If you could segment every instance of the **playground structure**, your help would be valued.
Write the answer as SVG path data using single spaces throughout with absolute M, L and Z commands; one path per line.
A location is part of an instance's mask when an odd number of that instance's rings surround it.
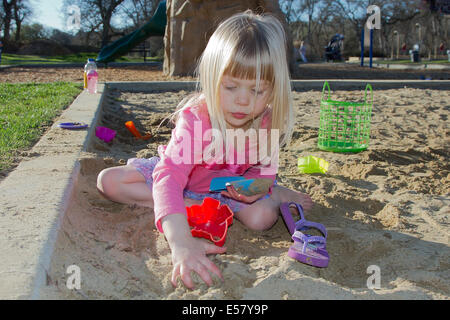
M 97 62 L 106 63 L 113 61 L 117 58 L 127 53 L 151 36 L 164 36 L 167 21 L 166 10 L 166 1 L 161 1 L 153 17 L 143 26 L 133 32 L 102 48 L 96 60 Z
M 289 64 L 291 72 L 295 74 L 295 60 L 291 38 L 284 16 L 277 1 L 273 0 L 231 0 L 226 2 L 197 0 L 169 0 L 161 1 L 154 15 L 147 24 L 101 49 L 96 61 L 102 63 L 107 63 L 127 53 L 151 36 L 164 36 L 165 53 L 163 70 L 165 74 L 171 76 L 192 75 L 195 69 L 196 64 L 210 37 L 220 22 L 234 14 L 249 9 L 258 13 L 270 13 L 277 17 L 284 25 L 288 39 L 287 38 Z
M 369 31 L 370 38 L 369 47 L 369 67 L 372 68 L 373 66 L 373 35 L 374 31 L 375 30 L 371 29 L 367 31 Z M 361 33 L 361 57 L 360 62 L 361 60 L 361 67 L 365 66 L 364 65 L 364 59 L 365 39 L 365 29 L 363 29 Z
M 246 0 L 212 1 L 196 0 L 192 1 L 180 0 L 167 0 L 167 25 L 165 37 L 165 48 L 164 73 L 171 76 L 178 75 L 192 75 L 198 59 L 203 51 L 210 37 L 220 22 L 234 14 L 249 9 L 258 13 L 270 13 L 277 17 L 284 25 L 288 39 L 288 43 L 289 63 L 291 72 L 295 72 L 295 61 L 291 37 L 286 24 L 285 17 L 280 8 L 278 1 L 272 0 Z

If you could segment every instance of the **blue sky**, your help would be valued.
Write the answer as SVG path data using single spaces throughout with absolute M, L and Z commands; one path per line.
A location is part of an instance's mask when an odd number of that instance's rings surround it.
M 63 4 L 63 0 L 30 0 L 33 10 L 33 17 L 28 21 L 31 23 L 39 23 L 45 26 L 58 29 L 62 31 L 67 31 L 66 23 L 64 20 Z M 118 18 L 114 17 L 112 21 L 113 24 L 122 23 L 122 21 Z
M 56 28 L 62 30 L 64 29 L 63 23 L 62 12 L 62 8 L 63 0 L 30 0 L 33 7 L 34 13 L 31 22 L 37 22 L 49 27 Z

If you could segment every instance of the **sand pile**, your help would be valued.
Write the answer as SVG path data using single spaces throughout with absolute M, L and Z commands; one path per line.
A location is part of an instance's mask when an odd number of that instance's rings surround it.
M 306 219 L 323 223 L 329 231 L 327 246 L 330 257 L 329 268 L 319 269 L 302 264 L 288 257 L 287 252 L 291 243 L 289 234 L 281 218 L 272 229 L 264 232 L 249 231 L 238 220 L 230 227 L 226 244 L 227 254 L 210 257 L 222 270 L 225 281 L 209 288 L 203 283 L 191 291 L 180 286 L 174 290 L 170 282 L 172 268 L 170 251 L 164 236 L 155 229 L 152 210 L 113 203 L 101 197 L 95 189 L 96 176 L 103 168 L 123 164 L 131 157 L 150 157 L 156 154 L 157 146 L 169 141 L 171 125 L 163 125 L 157 133 L 156 128 L 187 92 L 171 92 L 147 94 L 114 91 L 109 93 L 104 106 L 104 114 L 101 125 L 117 130 L 118 134 L 111 145 L 96 139 L 91 146 L 92 152 L 84 155 L 81 161 L 81 173 L 71 207 L 65 218 L 56 246 L 45 294 L 50 298 L 129 299 L 351 299 L 393 298 L 410 299 L 450 299 L 449 198 L 450 183 L 449 166 L 450 153 L 448 148 L 450 91 L 409 89 L 381 90 L 374 89 L 375 101 L 369 150 L 356 154 L 325 153 L 317 149 L 320 92 L 295 92 L 296 127 L 292 144 L 282 150 L 278 182 L 285 186 L 309 193 L 315 202 L 313 209 L 306 213 Z M 299 174 L 296 168 L 297 158 L 311 154 L 325 159 L 331 164 L 327 174 Z M 73 263 L 81 268 L 81 291 L 71 291 L 66 288 L 66 268 Z M 154 138 L 145 142 L 134 140 L 123 124 L 132 119 L 141 132 L 152 131 Z M 377 265 L 381 272 L 381 290 L 367 289 L 368 266 Z M 361 101 L 363 91 L 337 91 L 332 93 L 335 100 Z

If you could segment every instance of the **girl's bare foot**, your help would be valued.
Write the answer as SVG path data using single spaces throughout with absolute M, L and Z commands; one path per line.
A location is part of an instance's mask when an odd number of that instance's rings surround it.
M 279 196 L 281 200 L 281 203 L 286 202 L 295 202 L 301 205 L 305 211 L 307 211 L 311 209 L 313 205 L 313 202 L 310 196 L 307 194 L 296 191 L 280 186 L 275 186 L 273 190 L 279 193 Z

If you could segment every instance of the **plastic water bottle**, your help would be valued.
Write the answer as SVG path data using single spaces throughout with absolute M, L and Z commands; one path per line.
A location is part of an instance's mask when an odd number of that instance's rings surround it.
M 98 78 L 98 74 L 96 70 L 89 70 L 87 73 L 87 80 L 88 86 L 87 84 L 88 90 L 89 94 L 93 94 L 97 93 L 97 86 Z
M 92 70 L 98 71 L 97 70 L 97 64 L 96 66 L 95 60 L 90 58 L 91 59 L 88 59 L 87 63 L 84 68 L 84 89 L 88 89 L 88 84 L 87 73 Z

